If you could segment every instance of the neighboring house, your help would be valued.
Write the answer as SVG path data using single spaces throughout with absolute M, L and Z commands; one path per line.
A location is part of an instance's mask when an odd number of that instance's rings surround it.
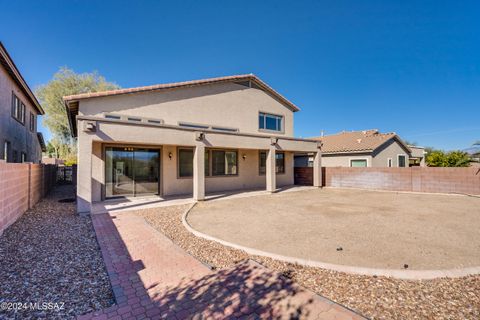
M 130 197 L 150 195 L 168 196 L 190 194 L 197 200 L 204 199 L 205 193 L 232 190 L 264 188 L 272 192 L 278 187 L 294 184 L 293 161 L 295 152 L 306 152 L 315 154 L 314 185 L 321 186 L 321 176 L 319 143 L 313 140 L 293 138 L 293 115 L 298 108 L 254 75 L 250 74 L 209 79 L 77 95 L 64 97 L 72 133 L 78 140 L 77 208 L 79 212 L 90 212 L 92 203 L 115 197 Z
M 377 130 L 365 130 L 361 131 L 342 132 L 337 134 L 312 138 L 321 141 L 322 145 L 322 166 L 327 167 L 409 167 L 412 158 L 412 163 L 418 162 L 419 165 L 424 165 L 423 153 L 423 148 L 417 146 L 413 152 L 395 133 L 381 133 Z M 295 165 L 301 167 L 310 165 L 311 157 L 298 155 L 295 160 Z
M 425 159 L 426 155 L 425 148 L 420 146 L 418 146 L 408 145 L 408 146 L 411 151 L 410 155 L 409 164 L 411 166 L 419 166 L 423 167 L 426 166 Z
M 45 157 L 43 157 L 41 162 L 45 164 L 46 164 L 61 165 L 63 166 L 65 162 L 65 160 L 57 158 Z
M 41 151 L 45 146 L 42 135 L 37 132 L 37 116 L 45 114 L 39 103 L 21 75 L 2 43 L 0 41 L 0 141 L 1 145 L 0 152 L 0 159 L 10 162 L 30 162 L 39 163 L 41 160 Z

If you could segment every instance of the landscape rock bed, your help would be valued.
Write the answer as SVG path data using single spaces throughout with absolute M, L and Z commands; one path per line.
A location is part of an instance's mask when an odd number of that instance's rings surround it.
M 0 236 L 0 303 L 26 303 L 26 309 L 16 310 L 0 310 L 0 319 L 6 318 L 31 319 L 43 318 L 54 319 L 72 319 L 79 315 L 106 308 L 114 303 L 112 291 L 90 217 L 80 217 L 75 212 L 75 203 L 58 203 L 59 199 L 71 198 L 73 194 L 73 186 L 65 185 L 56 188 L 50 195 L 24 214 Z M 34 307 L 30 310 L 29 303 L 51 303 L 51 306 Z
M 263 257 L 250 255 L 242 251 L 226 247 L 218 243 L 194 236 L 183 225 L 181 221 L 182 214 L 189 206 L 173 206 L 169 207 L 145 209 L 137 212 L 149 223 L 189 253 L 201 261 L 219 269 L 229 267 L 245 259 L 250 258 L 255 260 L 267 267 L 281 272 L 303 286 L 321 295 L 348 307 L 372 319 L 480 319 L 480 275 L 457 278 L 445 278 L 421 281 L 401 280 L 391 278 L 354 275 L 318 268 L 300 266 Z

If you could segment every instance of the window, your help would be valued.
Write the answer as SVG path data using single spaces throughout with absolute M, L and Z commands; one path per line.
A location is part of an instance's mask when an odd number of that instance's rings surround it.
M 212 176 L 233 175 L 237 175 L 237 153 L 238 152 L 234 151 L 212 150 Z
M 161 120 L 156 120 L 148 119 L 147 121 L 148 123 L 161 124 Z
M 285 154 L 282 152 L 280 152 L 275 154 L 276 162 L 276 167 L 275 169 L 276 173 L 285 173 Z M 266 166 L 267 152 L 265 151 L 261 151 L 259 155 L 259 174 L 262 174 L 261 175 L 266 173 Z
M 119 120 L 122 118 L 118 115 L 109 114 L 105 114 L 105 118 L 108 119 L 112 119 Z
M 35 116 L 31 111 L 30 114 L 30 131 L 35 132 Z
M 212 130 L 222 131 L 231 132 L 238 132 L 238 129 L 233 128 L 217 127 L 212 127 Z
M 193 175 L 193 149 L 180 149 L 178 153 L 179 161 L 178 159 L 179 170 L 179 174 L 178 172 L 179 177 L 192 177 Z
M 130 121 L 141 122 L 141 119 L 140 118 L 128 117 L 127 119 Z
M 267 152 L 263 151 L 262 150 L 259 154 L 259 174 L 261 174 L 261 175 L 266 173 L 266 164 Z
M 22 102 L 21 105 L 21 121 L 24 125 L 25 121 L 26 108 L 25 106 Z
M 282 123 L 283 117 L 281 116 L 271 114 L 263 113 L 259 113 L 259 129 L 275 131 L 282 131 Z
M 398 167 L 405 167 L 406 165 L 406 156 L 404 155 L 398 155 Z
M 3 161 L 4 159 L 7 163 L 10 159 L 10 155 L 11 145 L 9 141 L 5 141 L 4 144 L 3 157 Z
M 277 153 L 275 154 L 276 158 L 276 173 L 285 173 L 285 154 L 283 153 Z
M 179 126 L 183 127 L 192 128 L 203 129 L 207 129 L 210 127 L 203 125 L 192 124 L 186 123 L 179 123 Z
M 12 117 L 23 124 L 25 123 L 25 110 L 26 108 L 23 102 L 21 102 L 19 98 L 13 93 L 12 94 Z
M 388 158 L 387 162 L 387 166 L 390 167 L 392 167 L 392 159 L 390 158 Z
M 367 160 L 365 159 L 357 159 L 353 160 L 350 160 L 350 167 L 367 167 Z
M 193 165 L 194 149 L 188 148 L 190 149 L 179 149 L 178 154 L 178 176 L 183 178 L 184 177 L 193 177 Z M 205 153 L 205 176 L 209 176 L 209 153 L 207 150 Z
M 22 152 L 21 155 L 21 162 L 23 163 L 27 161 L 27 156 L 25 152 Z

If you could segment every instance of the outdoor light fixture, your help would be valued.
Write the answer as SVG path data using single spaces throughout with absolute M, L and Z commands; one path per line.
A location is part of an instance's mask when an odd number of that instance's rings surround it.
M 171 161 L 173 155 L 172 152 L 169 152 L 168 156 Z
M 246 156 L 247 158 L 246 154 L 243 154 L 242 156 L 243 160 L 246 160 Z
M 205 139 L 205 133 L 203 132 L 195 132 L 195 137 L 196 141 L 201 141 Z

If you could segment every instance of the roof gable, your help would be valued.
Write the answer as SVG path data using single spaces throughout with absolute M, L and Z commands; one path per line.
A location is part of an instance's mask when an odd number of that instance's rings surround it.
M 293 112 L 301 110 L 295 105 L 265 83 L 253 74 L 246 74 L 244 75 L 237 75 L 189 81 L 172 83 L 161 84 L 149 86 L 122 89 L 99 92 L 84 93 L 80 94 L 67 96 L 63 97 L 67 111 L 71 131 L 74 137 L 76 133 L 76 124 L 75 118 L 78 113 L 79 102 L 84 99 L 90 99 L 123 95 L 128 94 L 139 94 L 153 92 L 160 92 L 163 90 L 168 90 L 186 88 L 231 82 L 240 85 L 261 90 L 265 92 Z
M 311 138 L 322 141 L 322 153 L 328 154 L 345 153 L 368 152 L 374 152 L 374 151 L 393 139 L 397 141 L 403 148 L 409 152 L 409 148 L 405 144 L 394 132 L 386 133 L 381 133 L 375 129 L 370 130 L 356 131 L 346 132 L 346 131 L 331 135 Z
M 205 79 L 163 84 L 114 90 L 99 92 L 84 93 L 75 95 L 65 96 L 63 98 L 66 103 L 73 101 L 78 101 L 84 99 L 127 94 L 142 93 L 154 91 L 159 91 L 167 89 L 171 89 L 182 88 L 213 84 L 227 82 L 234 82 L 238 84 L 262 90 L 270 94 L 274 98 L 295 112 L 300 110 L 297 106 L 284 97 L 253 74 L 246 74 L 244 75 L 238 75 Z
M 6 49 L 0 41 L 0 63 L 5 69 L 19 87 L 23 92 L 33 106 L 41 115 L 45 114 L 45 113 L 40 104 L 22 76 L 19 71 L 15 64 L 8 53 Z

